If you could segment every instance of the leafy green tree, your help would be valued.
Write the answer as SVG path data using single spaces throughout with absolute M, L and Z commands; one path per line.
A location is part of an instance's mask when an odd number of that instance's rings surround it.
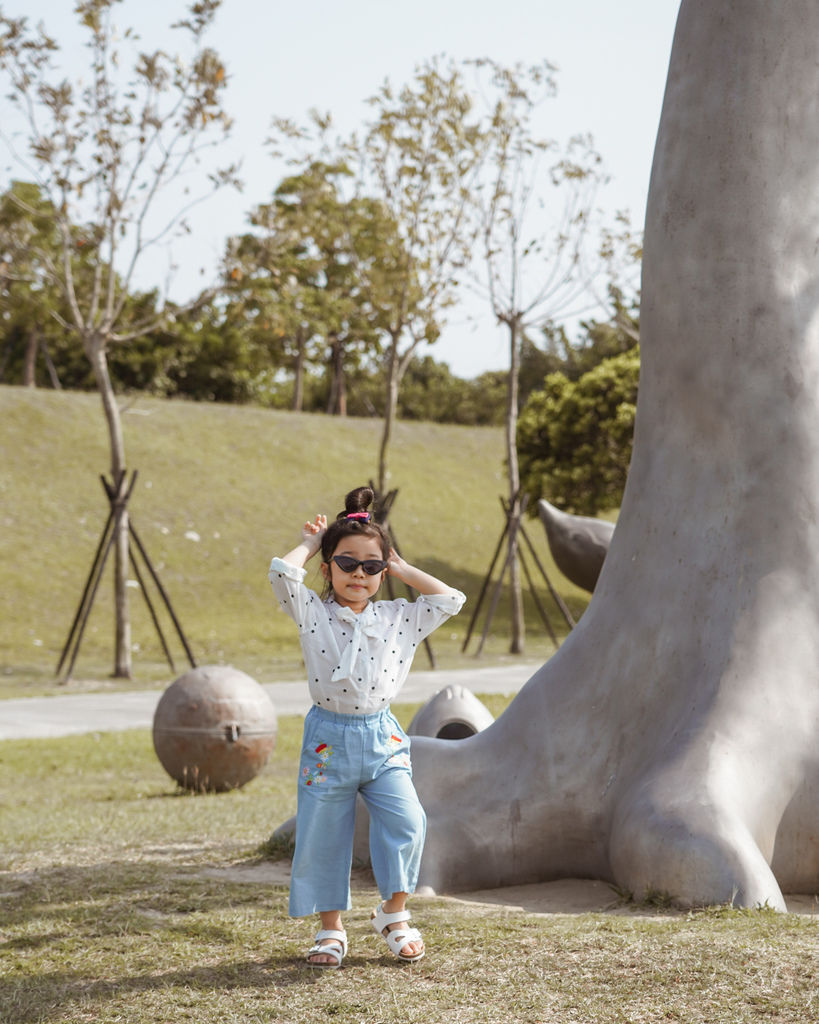
M 373 259 L 361 279 L 367 280 L 366 309 L 383 341 L 383 401 L 369 403 L 383 418 L 376 487 L 384 495 L 389 481 L 389 450 L 395 420 L 399 413 L 401 384 L 421 346 L 436 342 L 448 308 L 454 303 L 461 276 L 472 257 L 477 228 L 472 199 L 486 141 L 461 69 L 452 61 L 433 60 L 418 67 L 411 81 L 396 91 L 388 80 L 369 101 L 373 113 L 360 134 L 346 141 L 328 141 L 330 119 L 314 113 L 308 129 L 281 120 L 275 123 L 276 154 L 281 155 L 282 142 L 311 149 L 313 161 L 345 165 L 353 172 L 344 190 L 358 198 L 368 197 L 378 210 L 383 230 L 371 237 Z
M 565 372 L 566 362 L 565 356 L 559 353 L 571 349 L 563 328 L 550 323 L 543 328 L 543 337 L 547 342 L 541 346 L 537 345 L 528 332 L 524 332 L 520 342 L 520 350 L 518 396 L 519 406 L 523 406 L 533 392 L 542 388 L 544 379 L 549 373 L 561 371 Z M 559 348 L 550 344 L 553 339 L 561 339 Z
M 0 12 L 0 74 L 9 88 L 12 115 L 4 118 L 0 134 L 21 164 L 27 167 L 51 208 L 59 252 L 43 247 L 37 253 L 53 284 L 61 290 L 66 312 L 54 314 L 81 344 L 100 394 L 109 435 L 112 479 L 124 479 L 126 464 L 122 426 L 109 365 L 109 349 L 152 333 L 166 314 L 159 304 L 134 320 L 128 301 L 136 269 L 145 256 L 186 226 L 186 217 L 203 195 L 190 196 L 189 174 L 208 146 L 221 141 L 230 124 L 220 102 L 226 82 L 225 70 L 216 53 L 203 43 L 221 0 L 196 0 L 174 27 L 187 41 L 191 59 L 171 57 L 165 48 L 142 52 L 130 28 L 118 34 L 112 14 L 119 0 L 80 0 L 74 10 L 88 37 L 89 62 L 85 82 L 76 86 L 64 78 L 53 60 L 60 47 L 42 25 L 31 31 L 25 18 L 11 19 Z M 125 504 L 116 504 L 115 583 L 116 635 L 114 677 L 131 677 L 130 621 L 127 596 L 128 518 Z M 78 273 L 74 255 L 79 239 L 75 225 L 82 225 L 92 274 Z M 233 167 L 214 171 L 210 177 L 213 188 L 236 182 Z M 15 150 L 16 128 L 25 125 L 27 153 Z M 162 216 L 156 200 L 174 195 L 171 215 Z M 21 199 L 18 204 L 31 215 L 38 213 Z
M 414 358 L 407 367 L 399 394 L 399 415 L 401 419 L 468 425 L 502 425 L 506 386 L 504 372 L 486 373 L 473 380 L 467 380 L 453 375 L 448 366 L 428 356 Z M 386 368 L 382 366 L 362 368 L 355 373 L 349 413 L 359 416 L 382 416 L 385 394 Z
M 345 198 L 340 184 L 351 174 L 343 164 L 311 160 L 296 173 L 282 180 L 270 202 L 254 208 L 249 219 L 254 230 L 230 242 L 228 260 L 232 294 L 241 295 L 250 327 L 259 337 L 259 345 L 268 341 L 271 361 L 292 361 L 294 369 L 294 408 L 302 409 L 304 372 L 308 364 L 322 362 L 328 371 L 327 412 L 345 415 L 347 410 L 346 378 L 350 368 L 380 352 L 379 317 L 371 302 L 373 274 L 400 243 L 380 204 L 366 197 Z
M 0 198 L 0 352 L 0 379 L 35 387 L 42 366 L 38 356 L 42 352 L 52 386 L 61 387 L 66 375 L 63 354 L 72 355 L 67 332 L 52 315 L 52 309 L 60 306 L 65 313 L 65 304 L 49 273 L 48 266 L 38 254 L 45 250 L 53 261 L 58 256 L 59 238 L 55 229 L 53 209 L 36 184 L 17 181 Z M 73 256 L 74 261 L 83 257 L 81 248 Z
M 611 307 L 609 317 L 603 320 L 586 320 L 581 323 L 579 336 L 571 345 L 564 336 L 552 349 L 547 341 L 546 350 L 553 353 L 557 362 L 551 369 L 565 373 L 570 380 L 576 380 L 604 360 L 629 351 L 640 341 L 639 304 L 635 297 L 627 306 L 620 291 L 612 287 L 610 291 Z
M 403 380 L 399 398 L 399 411 L 402 419 L 433 422 L 459 422 L 462 414 L 462 407 L 469 392 L 469 382 L 454 376 L 446 365 L 437 362 L 430 356 L 413 359 L 408 367 Z
M 159 330 L 142 344 L 138 340 L 125 350 L 131 366 L 151 371 L 151 379 L 142 385 L 144 389 L 168 397 L 183 397 L 199 401 L 214 401 L 241 404 L 253 401 L 266 403 L 267 359 L 250 343 L 242 311 L 220 297 L 203 303 L 195 309 L 180 311 L 168 326 Z
M 2 354 L 0 378 L 30 386 L 48 381 L 56 388 L 94 389 L 95 385 L 92 369 L 67 322 L 71 312 L 64 294 L 50 270 L 61 260 L 61 244 L 51 203 L 43 198 L 39 186 L 33 183 L 15 182 L 0 198 L 0 350 Z M 151 389 L 159 358 L 154 340 L 137 339 L 130 347 L 115 348 L 108 359 L 112 379 L 125 388 Z M 93 278 L 96 256 L 88 241 L 90 230 L 81 226 L 72 226 L 73 249 L 70 255 L 74 280 L 87 284 Z M 153 292 L 128 295 L 124 320 L 143 319 L 155 309 L 156 296 Z
M 505 415 L 507 392 L 507 375 L 505 371 L 488 371 L 469 381 L 469 393 L 461 411 L 461 418 L 457 421 L 465 424 L 502 426 L 505 420 Z
M 574 381 L 560 372 L 547 375 L 543 389 L 532 394 L 520 414 L 517 432 L 517 445 L 523 486 L 532 499 L 532 512 L 538 499 L 545 498 L 566 511 L 590 515 L 620 505 L 630 462 L 639 377 L 639 348 L 635 346 L 627 352 L 605 359 Z

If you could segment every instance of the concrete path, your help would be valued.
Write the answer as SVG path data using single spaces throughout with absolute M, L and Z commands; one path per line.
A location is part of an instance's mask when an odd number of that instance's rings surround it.
M 105 732 L 136 728 L 151 728 L 155 709 L 163 691 L 134 691 L 122 693 L 70 694 L 39 698 L 0 700 L 0 739 L 41 738 L 92 732 Z M 540 666 L 540 662 L 526 662 L 487 668 L 411 672 L 400 696 L 400 701 L 408 703 L 422 702 L 450 684 L 463 686 L 478 694 L 514 694 Z M 310 704 L 306 681 L 263 684 L 279 715 L 306 714 Z

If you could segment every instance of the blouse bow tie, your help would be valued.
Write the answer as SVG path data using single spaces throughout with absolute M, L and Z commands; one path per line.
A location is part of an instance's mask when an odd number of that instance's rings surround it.
M 339 664 L 332 675 L 332 682 L 352 677 L 353 670 L 360 650 L 362 634 L 372 638 L 377 638 L 381 633 L 370 605 L 358 615 L 348 607 L 342 606 L 335 610 L 335 616 L 340 621 L 353 626 L 353 636 L 343 652 Z

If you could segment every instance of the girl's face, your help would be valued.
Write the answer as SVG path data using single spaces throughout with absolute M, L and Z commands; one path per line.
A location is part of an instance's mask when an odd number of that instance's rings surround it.
M 360 613 L 379 589 L 384 574 L 383 570 L 373 575 L 368 575 L 360 564 L 350 572 L 344 572 L 331 558 L 329 563 L 322 563 L 321 568 L 324 578 L 330 581 L 334 598 L 340 605 L 351 608 L 355 613 Z M 382 547 L 377 538 L 361 534 L 352 534 L 341 539 L 332 556 L 346 556 L 360 562 L 370 560 L 383 561 Z

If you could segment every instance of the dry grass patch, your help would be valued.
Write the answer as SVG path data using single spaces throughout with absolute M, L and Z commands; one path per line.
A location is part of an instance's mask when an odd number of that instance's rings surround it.
M 802 1022 L 816 1019 L 817 929 L 814 920 L 762 912 L 707 912 L 678 916 L 612 917 L 596 914 L 543 917 L 463 906 L 436 899 L 416 899 L 415 912 L 429 947 L 428 957 L 411 968 L 394 961 L 366 923 L 377 897 L 373 889 L 359 883 L 347 922 L 351 950 L 341 972 L 316 972 L 302 962 L 311 926 L 287 918 L 285 887 L 231 883 L 155 858 L 136 864 L 125 860 L 81 867 L 40 869 L 25 878 L 5 876 L 1 937 L 5 973 L 0 985 L 0 1018 L 7 1024 L 126 1020 L 131 1024 L 188 1021 L 257 1021 L 299 1024 L 328 1019 L 349 1024 L 527 1022 L 726 1022 Z

